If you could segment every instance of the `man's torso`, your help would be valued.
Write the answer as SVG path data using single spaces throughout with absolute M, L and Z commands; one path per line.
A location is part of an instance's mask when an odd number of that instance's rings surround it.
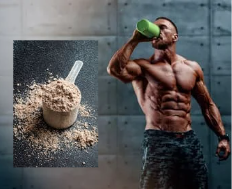
M 191 91 L 195 85 L 197 77 L 196 73 L 193 68 L 190 61 L 184 60 L 184 58 L 179 58 L 179 60 L 171 64 L 163 62 L 158 62 L 152 63 L 147 61 L 147 62 L 138 63 L 141 67 L 143 71 L 143 76 L 137 79 L 132 82 L 138 101 L 145 115 L 146 119 L 146 129 L 160 129 L 160 130 L 181 132 L 191 130 L 191 120 L 190 116 L 191 102 Z

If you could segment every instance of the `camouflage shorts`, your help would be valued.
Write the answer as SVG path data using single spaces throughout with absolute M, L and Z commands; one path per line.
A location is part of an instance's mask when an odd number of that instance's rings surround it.
M 196 136 L 195 132 L 192 130 L 182 133 L 178 133 L 168 132 L 156 130 L 146 130 L 144 133 L 144 140 L 143 147 L 144 151 L 143 160 L 142 175 L 141 173 L 140 188 L 143 189 L 207 189 L 207 169 L 206 165 L 201 148 L 200 142 Z

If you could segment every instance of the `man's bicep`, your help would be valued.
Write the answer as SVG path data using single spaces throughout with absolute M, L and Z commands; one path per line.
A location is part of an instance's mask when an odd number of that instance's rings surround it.
M 142 71 L 141 67 L 135 62 L 136 61 L 130 60 L 127 64 L 125 68 L 121 70 L 121 71 L 116 77 L 122 81 L 126 83 L 131 82 L 141 75 L 142 75 Z
M 203 107 L 203 109 L 208 107 L 212 101 L 212 100 L 209 93 L 207 88 L 203 80 L 198 80 L 200 81 L 197 81 L 192 91 L 192 95 L 196 100 L 201 107 L 202 109 Z
M 136 77 L 141 75 L 142 74 L 142 70 L 140 66 L 141 65 L 139 65 L 133 60 L 131 60 L 127 65 L 125 71 L 125 73 L 131 76 L 132 76 Z
M 196 73 L 196 82 L 194 87 L 192 91 L 192 96 L 196 99 L 198 103 L 203 109 L 207 108 L 212 104 L 212 100 L 210 96 L 209 92 L 205 84 L 204 79 L 204 74 L 202 69 L 198 63 L 196 62 L 191 62 L 191 65 L 194 69 Z

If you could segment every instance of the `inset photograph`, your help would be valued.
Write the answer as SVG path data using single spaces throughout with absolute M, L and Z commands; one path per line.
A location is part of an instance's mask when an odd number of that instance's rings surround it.
M 97 82 L 98 68 L 98 45 L 97 41 L 90 40 L 72 41 L 49 41 L 14 41 L 13 48 L 14 69 L 13 82 L 14 89 L 13 96 L 13 110 L 14 114 L 13 123 L 13 143 L 14 167 L 98 167 L 98 131 L 97 124 L 98 86 Z

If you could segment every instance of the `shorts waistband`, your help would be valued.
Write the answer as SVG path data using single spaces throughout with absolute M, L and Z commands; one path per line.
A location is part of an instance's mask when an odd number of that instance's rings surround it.
M 189 136 L 194 136 L 195 134 L 196 133 L 192 130 L 191 130 L 184 132 L 170 132 L 161 130 L 149 129 L 144 131 L 144 136 L 146 137 L 161 136 L 168 136 L 176 138 L 183 138 Z

